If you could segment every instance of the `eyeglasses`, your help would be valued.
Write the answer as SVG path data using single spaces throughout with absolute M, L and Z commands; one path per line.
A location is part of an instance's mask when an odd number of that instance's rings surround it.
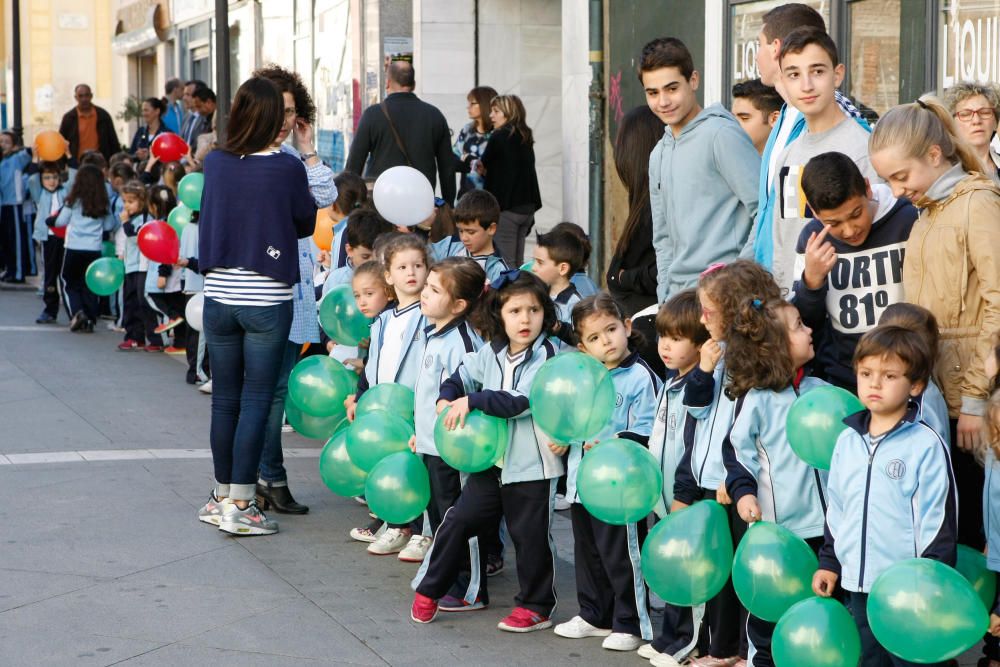
M 954 115 L 959 121 L 967 122 L 971 120 L 974 115 L 978 115 L 981 120 L 988 120 L 996 117 L 996 110 L 991 107 L 983 107 L 976 109 L 967 109 L 956 112 Z

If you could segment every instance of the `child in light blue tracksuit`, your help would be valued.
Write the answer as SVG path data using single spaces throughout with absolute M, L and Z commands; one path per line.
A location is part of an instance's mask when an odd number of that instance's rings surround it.
M 66 182 L 62 183 L 63 171 L 62 165 L 57 162 L 41 162 L 39 166 L 39 171 L 28 178 L 28 189 L 32 199 L 36 205 L 36 214 L 34 222 L 33 239 L 41 243 L 44 267 L 43 286 L 43 296 L 44 308 L 36 322 L 42 324 L 56 322 L 60 304 L 61 286 L 59 280 L 63 262 L 64 246 L 64 239 L 46 224 L 46 219 L 58 213 L 69 193 L 75 173 L 75 169 L 70 169 Z
M 596 359 L 609 369 L 617 395 L 616 405 L 609 422 L 590 442 L 569 448 L 566 497 L 571 503 L 578 602 L 581 610 L 577 616 L 555 628 L 556 635 L 576 639 L 594 636 L 606 636 L 602 645 L 611 650 L 630 651 L 653 639 L 645 588 L 640 567 L 640 549 L 646 533 L 646 520 L 621 526 L 609 524 L 594 517 L 581 502 L 577 494 L 577 474 L 587 449 L 611 438 L 625 438 L 646 445 L 653 426 L 657 393 L 662 383 L 635 350 L 630 349 L 631 329 L 622 308 L 608 292 L 601 292 L 580 301 L 573 310 L 572 321 L 580 350 Z
M 7 282 L 23 283 L 26 276 L 36 274 L 32 242 L 32 229 L 28 226 L 23 207 L 26 197 L 23 175 L 31 160 L 31 152 L 19 145 L 17 136 L 8 129 L 0 133 L 0 265 L 4 270 L 0 280 Z
M 123 342 L 119 345 L 119 349 L 125 350 L 145 348 L 146 343 L 157 345 L 162 343 L 162 337 L 153 332 L 157 324 L 155 314 L 145 298 L 145 287 L 147 274 L 143 266 L 146 262 L 139 249 L 137 239 L 142 227 L 153 219 L 148 210 L 148 195 L 145 187 L 140 181 L 134 180 L 122 186 L 123 215 L 118 218 L 122 220 L 122 226 L 116 234 L 121 237 L 122 244 L 121 254 L 125 265 L 125 277 L 123 287 L 123 310 L 122 325 L 125 330 Z
M 804 540 L 817 552 L 823 536 L 825 500 L 820 472 L 799 458 L 788 443 L 785 424 L 788 413 L 797 397 L 828 382 L 805 376 L 803 367 L 814 358 L 811 330 L 803 324 L 798 311 L 792 304 L 781 300 L 755 300 L 752 307 L 744 309 L 736 315 L 727 344 L 729 382 L 726 391 L 736 397 L 734 420 L 722 451 L 727 472 L 726 487 L 741 519 L 748 524 L 761 520 L 777 523 Z M 749 614 L 747 624 L 749 645 L 748 664 L 754 667 L 772 667 L 771 642 L 775 624 Z
M 199 228 L 198 224 L 199 212 L 194 212 L 189 223 L 183 229 L 180 240 L 180 257 L 177 264 L 183 267 L 182 276 L 183 292 L 185 296 L 185 314 L 187 309 L 187 303 L 196 295 L 204 291 L 204 278 L 199 271 L 198 256 Z M 207 348 L 205 337 L 189 323 L 187 335 L 186 348 L 188 367 L 186 378 L 187 384 L 195 384 L 199 382 L 205 382 L 209 379 L 208 372 Z
M 988 400 L 986 409 L 985 478 L 982 503 L 983 503 L 984 531 L 987 543 L 987 568 L 993 572 L 1000 572 L 1000 395 L 997 376 L 1000 365 L 1000 340 L 995 340 L 991 351 L 985 363 L 985 372 L 990 381 L 991 395 Z M 1000 591 L 990 610 L 990 633 L 984 639 L 983 655 L 991 661 L 1000 662 L 1000 639 L 993 633 L 1000 630 Z M 995 667 L 994 662 L 990 662 L 988 667 Z
M 514 611 L 499 623 L 498 629 L 513 632 L 528 632 L 552 627 L 550 618 L 556 603 L 554 584 L 554 549 L 550 532 L 556 479 L 565 472 L 561 457 L 548 446 L 549 438 L 539 431 L 531 415 L 528 397 L 537 370 L 557 352 L 548 338 L 556 319 L 546 286 L 531 273 L 508 272 L 484 296 L 477 311 L 490 344 L 473 353 L 466 354 L 456 372 L 442 384 L 437 409 L 449 408 L 444 427 L 455 428 L 472 408 L 508 420 L 509 440 L 503 457 L 493 468 L 470 474 L 456 504 L 445 514 L 427 558 L 426 571 L 417 585 L 410 617 L 420 623 L 432 622 L 438 611 L 438 601 L 447 594 L 460 574 L 471 536 L 496 534 L 501 517 L 505 518 L 518 555 L 517 564 L 519 588 Z M 482 605 L 489 604 L 487 578 L 481 578 L 479 590 Z M 516 298 L 520 307 L 502 312 L 503 306 Z M 480 550 L 480 571 L 486 570 L 486 550 Z

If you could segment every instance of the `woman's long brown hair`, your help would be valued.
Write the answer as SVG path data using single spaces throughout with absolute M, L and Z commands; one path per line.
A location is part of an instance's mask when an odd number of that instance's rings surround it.
M 222 149 L 230 153 L 242 156 L 260 152 L 272 145 L 280 132 L 284 121 L 284 98 L 274 83 L 262 77 L 251 77 L 240 86 L 233 100 L 231 112 L 227 127 L 227 137 Z

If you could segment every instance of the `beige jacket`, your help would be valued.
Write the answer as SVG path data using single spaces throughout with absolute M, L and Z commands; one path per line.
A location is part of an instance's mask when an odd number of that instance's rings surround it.
M 906 300 L 929 309 L 936 316 L 940 330 L 940 342 L 934 374 L 948 404 L 949 416 L 956 419 L 960 413 L 984 415 L 989 384 L 984 369 L 985 360 L 992 351 L 992 337 L 1000 328 L 1000 188 L 982 174 L 969 174 L 960 180 L 951 194 L 937 201 L 923 199 L 915 203 L 922 210 L 907 243 L 903 278 Z

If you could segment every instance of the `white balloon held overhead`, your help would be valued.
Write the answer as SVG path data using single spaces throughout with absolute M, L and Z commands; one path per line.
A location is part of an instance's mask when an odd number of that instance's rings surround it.
M 185 312 L 185 318 L 187 325 L 198 331 L 203 331 L 204 292 L 196 292 L 189 300 L 186 305 Z
M 415 226 L 430 217 L 434 210 L 434 190 L 427 178 L 419 170 L 406 166 L 397 166 L 384 171 L 376 181 L 373 194 L 375 206 L 380 215 L 392 224 L 406 226 Z

